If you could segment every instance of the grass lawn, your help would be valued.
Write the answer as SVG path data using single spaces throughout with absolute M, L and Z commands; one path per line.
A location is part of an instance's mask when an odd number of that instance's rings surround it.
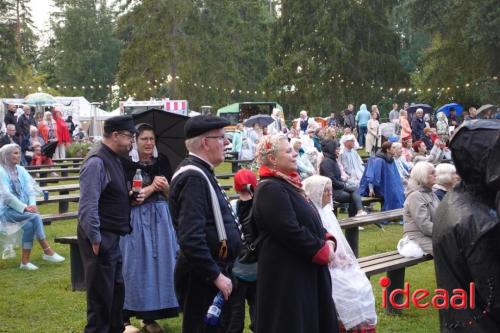
M 48 239 L 55 250 L 68 259 L 59 265 L 41 261 L 42 251 L 36 243 L 30 260 L 41 268 L 36 271 L 21 271 L 18 267 L 20 259 L 19 249 L 16 250 L 17 258 L 8 260 L 0 260 L 0 333 L 10 333 L 21 332 L 25 333 L 38 332 L 51 333 L 82 332 L 86 321 L 86 311 L 85 292 L 71 292 L 70 277 L 69 246 L 54 243 L 53 239 L 58 236 L 71 235 L 76 234 L 76 220 L 56 222 L 45 228 Z M 439 331 L 437 309 L 417 309 L 411 308 L 399 316 L 389 316 L 380 308 L 381 298 L 381 289 L 378 284 L 379 275 L 371 278 L 377 304 L 378 320 L 377 332 L 388 333 L 419 332 L 426 333 Z M 360 232 L 360 255 L 363 256 L 393 250 L 402 233 L 402 225 L 388 225 L 384 232 L 375 226 L 369 226 Z M 429 261 L 406 269 L 405 281 L 410 282 L 412 291 L 418 288 L 435 289 L 435 276 L 433 262 Z M 181 317 L 160 321 L 166 332 L 180 332 Z M 39 206 L 42 213 L 57 212 L 57 204 Z M 230 172 L 230 164 L 224 164 L 218 172 Z M 76 210 L 76 203 L 70 203 L 70 211 Z M 223 184 L 231 184 L 232 180 L 222 180 Z

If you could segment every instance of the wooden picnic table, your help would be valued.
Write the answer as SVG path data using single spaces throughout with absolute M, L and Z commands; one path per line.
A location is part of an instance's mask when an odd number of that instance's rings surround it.
M 358 257 L 359 251 L 359 227 L 371 224 L 375 224 L 390 220 L 402 219 L 403 213 L 403 208 L 399 209 L 370 213 L 364 216 L 352 217 L 340 220 L 339 223 L 342 228 L 346 229 L 345 235 L 347 240 L 353 251 L 356 257 Z

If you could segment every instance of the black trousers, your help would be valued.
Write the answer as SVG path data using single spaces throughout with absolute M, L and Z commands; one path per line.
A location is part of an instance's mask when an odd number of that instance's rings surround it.
M 229 310 L 226 317 L 224 317 L 225 321 L 223 325 L 225 328 L 225 333 L 242 333 L 244 329 L 245 313 L 245 300 L 247 301 L 249 306 L 250 324 L 249 326 L 252 332 L 254 332 L 255 326 L 255 316 L 256 290 L 257 282 L 255 281 L 249 282 L 235 277 L 232 279 L 233 283 L 233 289 L 228 302 Z
M 214 283 L 205 279 L 194 272 L 184 257 L 180 256 L 177 260 L 174 276 L 174 281 L 176 293 L 180 303 L 180 307 L 183 313 L 182 333 L 222 333 L 224 331 L 221 325 L 216 327 L 206 325 L 203 321 L 207 311 L 218 291 Z M 222 310 L 220 321 L 223 324 L 225 314 L 228 308 L 226 301 Z
M 87 324 L 84 330 L 85 333 L 122 333 L 124 330 L 122 311 L 125 293 L 122 272 L 122 259 L 119 244 L 120 236 L 116 234 L 104 231 L 101 231 L 101 241 L 99 255 L 95 256 L 90 242 L 79 225 L 77 232 L 78 238 L 78 243 L 84 267 L 87 295 Z
M 359 195 L 357 191 L 350 192 L 343 190 L 334 190 L 333 192 L 333 196 L 334 200 L 340 203 L 349 203 L 349 209 L 348 213 L 349 217 L 355 216 L 357 213 L 357 211 L 363 208 L 361 195 Z

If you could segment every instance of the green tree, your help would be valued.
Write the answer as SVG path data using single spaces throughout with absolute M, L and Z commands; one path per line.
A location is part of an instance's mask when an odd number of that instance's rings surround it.
M 118 79 L 121 84 L 126 84 L 125 91 L 126 95 L 135 95 L 138 99 L 166 96 L 173 98 L 185 98 L 189 100 L 191 107 L 195 109 L 204 104 L 209 104 L 217 106 L 226 104 L 239 97 L 239 91 L 245 91 L 244 99 L 250 98 L 246 91 L 254 92 L 261 90 L 261 84 L 267 73 L 268 64 L 266 56 L 269 46 L 269 28 L 271 19 L 267 1 L 225 0 L 208 0 L 204 1 L 168 0 L 150 1 L 146 0 L 129 9 L 128 13 L 122 16 L 119 21 L 119 35 L 125 44 L 120 62 Z
M 381 86 L 385 89 L 407 83 L 408 78 L 398 60 L 398 54 L 400 46 L 398 35 L 389 28 L 388 20 L 393 1 L 384 0 L 376 1 L 361 1 L 339 0 L 326 1 L 316 0 L 305 2 L 298 0 L 282 0 L 282 14 L 275 24 L 272 38 L 275 46 L 271 53 L 271 69 L 268 84 L 271 90 L 275 86 L 278 90 L 278 98 L 282 96 L 288 109 L 296 116 L 300 108 L 312 109 L 313 113 L 325 115 L 331 111 L 345 107 L 347 103 L 376 103 L 382 99 Z
M 423 98 L 437 104 L 447 103 L 451 100 L 456 100 L 467 105 L 477 105 L 485 103 L 498 103 L 500 99 L 500 84 L 491 77 L 500 73 L 500 36 L 498 28 L 500 21 L 500 7 L 497 0 L 484 0 L 470 1 L 464 0 L 442 1 L 418 0 L 413 3 L 410 14 L 413 24 L 422 26 L 432 37 L 430 47 L 425 50 L 421 61 L 413 77 L 415 83 L 423 92 Z
M 76 89 L 67 89 L 64 94 L 81 95 L 92 101 L 100 101 L 109 99 L 111 90 L 103 87 L 112 85 L 115 81 L 121 43 L 114 34 L 115 28 L 113 15 L 105 0 L 56 0 L 55 4 L 59 10 L 51 21 L 55 39 L 49 45 L 50 50 L 45 49 L 45 63 L 47 72 L 50 78 L 51 65 L 55 70 L 55 77 L 54 82 L 58 82 L 61 86 L 76 87 Z

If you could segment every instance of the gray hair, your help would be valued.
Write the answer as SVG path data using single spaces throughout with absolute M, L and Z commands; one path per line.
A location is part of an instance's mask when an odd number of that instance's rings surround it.
M 52 117 L 52 113 L 50 111 L 46 111 L 44 114 L 43 120 L 44 119 L 46 122 L 49 115 Z
M 201 135 L 191 138 L 185 140 L 185 144 L 188 151 L 191 152 L 195 153 L 201 150 L 202 145 L 202 141 L 203 135 Z
M 422 185 L 426 183 L 427 179 L 427 178 L 434 168 L 434 167 L 431 163 L 422 161 L 415 164 L 411 171 L 409 182 L 409 184 L 416 186 Z
M 17 144 L 13 143 L 11 144 L 7 144 L 0 148 L 0 165 L 4 167 L 10 167 L 9 163 L 9 159 L 11 155 L 16 149 L 20 151 L 21 151 L 21 147 Z
M 452 184 L 453 182 L 453 174 L 457 173 L 456 172 L 456 169 L 454 165 L 449 163 L 442 163 L 436 166 L 436 174 L 437 178 L 436 180 L 437 184 L 444 185 Z
M 422 108 L 421 108 L 417 108 L 416 113 L 422 113 L 423 115 L 424 111 Z
M 392 145 L 392 147 L 397 148 L 402 148 L 402 143 L 400 142 L 394 142 Z

